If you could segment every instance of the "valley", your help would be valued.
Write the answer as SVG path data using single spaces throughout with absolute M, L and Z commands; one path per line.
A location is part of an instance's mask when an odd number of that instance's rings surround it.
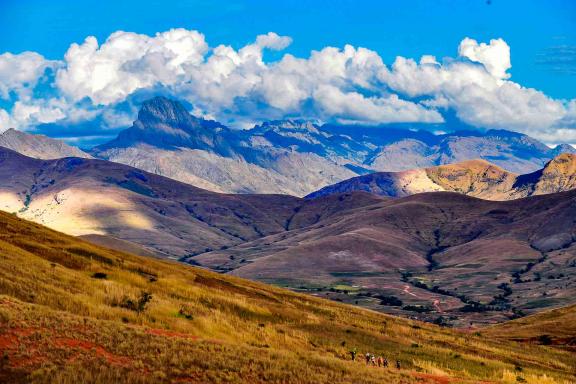
M 331 196 L 335 199 L 355 200 L 358 195 L 371 200 L 370 204 L 359 206 L 308 226 L 269 236 L 226 249 L 201 254 L 187 260 L 213 269 L 248 278 L 281 285 L 313 294 L 394 314 L 462 327 L 500 322 L 551 308 L 572 304 L 575 288 L 574 271 L 576 256 L 573 237 L 574 195 L 572 191 L 504 202 L 485 201 L 458 194 L 441 192 L 420 194 L 399 199 L 382 199 L 360 192 Z
M 225 273 L 283 286 L 307 293 L 388 313 L 457 327 L 478 326 L 506 321 L 551 308 L 574 304 L 576 255 L 574 249 L 573 192 L 554 193 L 501 202 L 481 200 L 458 193 L 437 192 L 394 198 L 362 192 L 345 192 L 305 199 L 284 195 L 220 194 L 120 164 L 94 159 L 67 158 L 56 160 L 33 159 L 6 149 L 0 149 L 0 192 L 3 198 L 0 209 L 75 236 L 81 236 L 98 244 L 149 256 L 173 259 Z M 534 185 L 556 185 L 560 188 L 571 189 L 572 156 L 567 154 L 554 159 L 540 174 L 544 175 Z M 443 166 L 442 173 L 448 181 L 450 166 Z

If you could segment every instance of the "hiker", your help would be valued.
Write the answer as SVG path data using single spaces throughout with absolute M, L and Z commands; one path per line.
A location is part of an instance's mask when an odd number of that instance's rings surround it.
M 379 356 L 377 362 L 378 367 L 382 367 L 383 363 L 383 360 L 381 356 Z
M 357 352 L 356 348 L 354 348 L 354 349 L 350 351 L 351 357 L 353 362 L 354 360 L 355 362 Z
M 371 358 L 372 367 L 373 366 L 377 365 L 376 364 L 376 360 L 374 355 L 372 353 Z
M 398 360 L 396 360 L 396 368 L 399 369 L 401 368 L 400 361 Z
M 365 357 L 366 361 L 366 365 L 369 365 L 370 361 L 370 353 L 366 353 Z
M 385 368 L 387 368 L 389 365 L 388 359 L 385 357 L 384 356 L 384 361 L 383 363 Z

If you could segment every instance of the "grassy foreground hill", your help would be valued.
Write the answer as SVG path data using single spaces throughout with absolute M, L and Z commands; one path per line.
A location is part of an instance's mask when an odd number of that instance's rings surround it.
M 180 264 L 132 255 L 102 248 L 0 212 L 0 382 L 65 383 L 89 382 L 106 383 L 188 382 L 193 383 L 263 382 L 272 383 L 493 383 L 570 383 L 576 371 L 576 360 L 573 354 L 562 348 L 512 341 L 486 335 L 483 330 L 464 332 L 403 319 L 295 293 L 285 290 Z M 402 369 L 367 367 L 360 356 L 367 352 L 385 356 L 392 362 L 399 359 Z M 350 361 L 349 350 L 358 349 L 358 362 Z

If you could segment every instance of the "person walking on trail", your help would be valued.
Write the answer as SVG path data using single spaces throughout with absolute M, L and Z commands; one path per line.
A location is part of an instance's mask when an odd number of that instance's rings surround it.
M 369 365 L 370 361 L 370 353 L 366 353 L 365 357 L 366 361 L 366 365 Z
M 399 369 L 401 368 L 400 361 L 398 360 L 396 360 L 396 368 Z
M 383 360 L 381 356 L 379 356 L 377 362 L 378 367 L 382 367 L 383 363 Z
M 383 364 L 386 369 L 389 365 L 388 359 L 385 357 L 384 358 Z
M 376 366 L 376 360 L 374 355 L 372 353 L 371 358 L 371 360 L 372 366 Z
M 357 352 L 357 350 L 355 347 L 354 349 L 350 351 L 352 361 L 355 361 Z

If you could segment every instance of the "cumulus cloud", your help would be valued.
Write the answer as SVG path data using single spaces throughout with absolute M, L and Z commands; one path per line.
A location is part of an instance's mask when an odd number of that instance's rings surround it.
M 15 125 L 9 113 L 4 109 L 0 108 L 0 132 L 2 132 L 10 128 L 15 126 Z
M 356 92 L 343 92 L 335 86 L 326 85 L 318 88 L 315 92 L 314 97 L 318 102 L 325 115 L 334 118 L 338 121 L 344 123 L 367 123 L 374 122 L 387 123 L 396 121 L 411 122 L 442 122 L 444 118 L 436 111 L 427 109 L 420 105 L 402 100 L 396 95 L 391 95 L 387 97 L 366 97 Z
M 405 94 L 413 98 L 420 97 L 429 97 L 421 103 L 428 106 L 446 109 L 451 108 L 462 121 L 476 127 L 510 129 L 516 130 L 537 136 L 555 127 L 568 112 L 566 103 L 549 97 L 537 90 L 524 87 L 505 78 L 510 77 L 506 72 L 510 67 L 509 50 L 502 40 L 492 40 L 489 45 L 479 43 L 470 39 L 464 39 L 458 50 L 465 60 L 447 59 L 441 64 L 433 62 L 432 58 L 424 57 L 418 64 L 415 60 L 398 57 L 390 68 L 384 68 L 379 74 L 381 81 L 397 92 Z M 479 65 L 467 61 L 479 62 Z
M 66 97 L 75 102 L 88 97 L 93 103 L 105 105 L 121 101 L 137 90 L 161 84 L 169 86 L 186 79 L 186 67 L 196 65 L 202 61 L 208 48 L 203 35 L 199 32 L 180 29 L 176 29 L 157 34 L 153 37 L 129 32 L 114 32 L 100 47 L 96 38 L 90 35 L 82 44 L 72 44 L 64 56 L 65 67 L 59 70 L 56 77 L 56 85 Z
M 479 44 L 475 39 L 466 38 L 462 40 L 459 46 L 458 52 L 461 57 L 465 57 L 474 62 L 477 62 L 483 64 L 487 71 L 496 78 L 504 79 L 510 77 L 510 75 L 505 72 L 511 68 L 510 53 L 510 48 L 506 42 L 501 39 L 494 39 L 489 42 L 489 44 L 483 43 Z
M 276 61 L 264 61 L 264 50 L 285 50 L 291 43 L 292 39 L 272 32 L 257 36 L 253 42 L 237 49 L 227 45 L 209 46 L 203 34 L 185 29 L 174 29 L 151 36 L 120 31 L 114 33 L 100 44 L 95 37 L 89 37 L 79 44 L 72 44 L 61 61 L 49 61 L 34 52 L 0 55 L 0 97 L 11 100 L 11 107 L 0 111 L 0 130 L 10 125 L 24 128 L 43 123 L 79 121 L 98 118 L 104 129 L 129 124 L 140 97 L 158 92 L 188 101 L 195 113 L 241 126 L 264 119 L 300 116 L 325 121 L 370 124 L 398 122 L 438 123 L 443 121 L 442 113 L 450 109 L 465 123 L 481 128 L 501 128 L 518 130 L 552 142 L 556 132 L 575 130 L 576 102 L 552 99 L 538 90 L 523 87 L 511 80 L 510 47 L 503 39 L 494 39 L 486 43 L 465 37 L 458 47 L 457 56 L 440 60 L 431 55 L 424 55 L 418 60 L 398 56 L 392 64 L 387 66 L 377 52 L 359 46 L 325 47 L 304 58 L 286 54 Z M 40 81 L 50 82 L 46 95 L 37 90 Z M 46 80 L 47 68 L 53 75 Z
M 47 68 L 51 68 L 55 66 L 56 62 L 47 60 L 40 54 L 33 52 L 25 52 L 17 55 L 9 53 L 0 54 L 0 98 L 9 100 L 11 91 L 15 93 L 21 98 L 29 97 L 31 90 L 35 87 L 37 83 L 43 76 Z

